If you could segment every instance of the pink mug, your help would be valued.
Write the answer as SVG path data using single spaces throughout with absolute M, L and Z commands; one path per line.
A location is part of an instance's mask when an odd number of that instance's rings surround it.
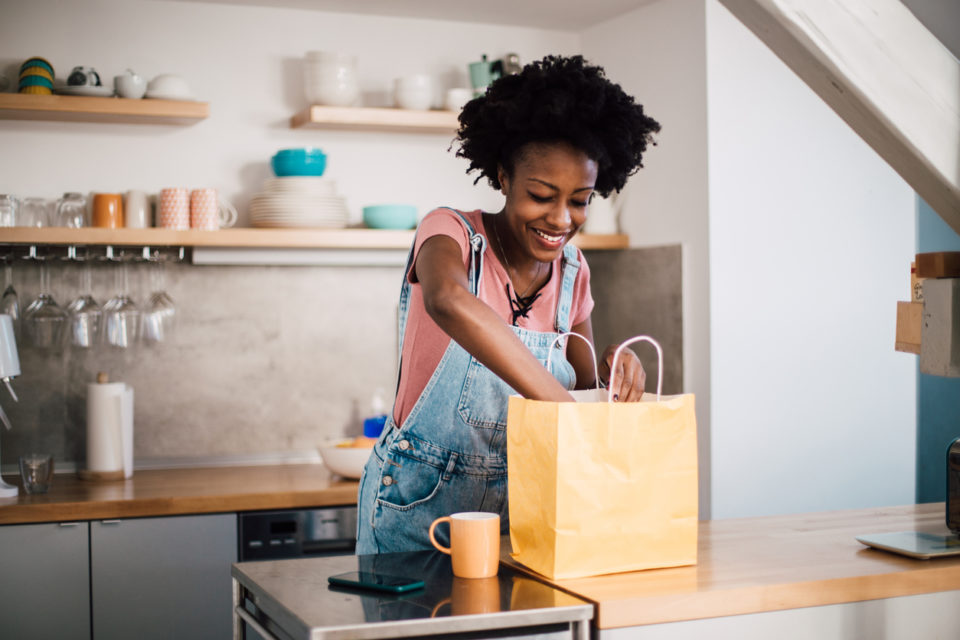
M 233 226 L 237 220 L 237 213 L 234 207 L 227 202 L 219 198 L 217 190 L 212 188 L 194 189 L 190 195 L 190 228 L 201 230 L 217 230 L 221 228 Z
M 165 188 L 160 191 L 157 209 L 157 226 L 168 229 L 185 230 L 190 228 L 190 202 L 189 191 L 185 188 Z

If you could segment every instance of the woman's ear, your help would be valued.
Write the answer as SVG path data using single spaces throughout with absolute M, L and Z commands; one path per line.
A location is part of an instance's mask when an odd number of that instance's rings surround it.
M 509 189 L 508 185 L 509 177 L 502 165 L 498 165 L 497 172 L 497 178 L 500 185 L 500 190 L 505 196 Z

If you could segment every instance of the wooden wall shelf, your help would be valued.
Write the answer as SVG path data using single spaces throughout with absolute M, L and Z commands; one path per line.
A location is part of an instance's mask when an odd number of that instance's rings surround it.
M 390 108 L 335 107 L 314 105 L 294 115 L 291 119 L 291 128 L 318 128 L 375 131 L 385 131 L 425 133 L 454 133 L 458 127 L 458 111 L 425 110 L 421 111 Z
M 160 124 L 192 124 L 209 116 L 209 104 L 204 102 L 149 99 L 129 99 L 114 97 L 95 97 L 52 95 L 37 95 L 10 93 L 0 93 L 0 119 L 111 123 Z
M 235 228 L 212 231 L 187 230 L 183 231 L 155 228 L 146 229 L 62 228 L 58 227 L 40 228 L 13 227 L 0 229 L 0 244 L 37 245 L 71 245 L 162 246 L 264 248 L 365 249 L 408 249 L 415 233 L 411 230 L 383 230 L 360 228 L 332 229 L 279 229 Z M 629 247 L 629 237 L 623 234 L 596 235 L 580 234 L 574 238 L 574 243 L 583 250 L 600 249 L 623 249 Z

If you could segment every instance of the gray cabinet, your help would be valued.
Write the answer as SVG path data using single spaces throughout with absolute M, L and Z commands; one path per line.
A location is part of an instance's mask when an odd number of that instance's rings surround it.
M 225 514 L 0 526 L 0 639 L 52 638 L 72 640 L 155 639 L 189 639 L 230 638 L 232 631 L 232 587 L 230 565 L 237 560 L 237 515 Z
M 0 636 L 7 638 L 50 638 L 91 640 L 88 544 L 88 522 L 74 522 L 0 526 Z
M 90 526 L 90 544 L 93 632 L 94 640 L 130 639 L 147 640 L 154 639 L 229 638 L 232 631 L 232 599 L 230 565 L 236 561 L 236 514 L 217 514 L 213 515 L 165 517 L 92 522 Z

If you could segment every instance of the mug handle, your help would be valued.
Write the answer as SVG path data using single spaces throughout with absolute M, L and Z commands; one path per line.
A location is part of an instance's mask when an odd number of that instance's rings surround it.
M 238 213 L 234 206 L 229 202 L 221 198 L 218 203 L 218 222 L 220 228 L 228 228 L 234 226 L 238 219 Z
M 430 526 L 428 534 L 431 542 L 435 548 L 445 554 L 450 555 L 452 550 L 448 547 L 445 547 L 438 543 L 434 535 L 434 531 L 437 525 L 443 522 L 452 523 L 452 519 L 448 516 L 437 518 Z

